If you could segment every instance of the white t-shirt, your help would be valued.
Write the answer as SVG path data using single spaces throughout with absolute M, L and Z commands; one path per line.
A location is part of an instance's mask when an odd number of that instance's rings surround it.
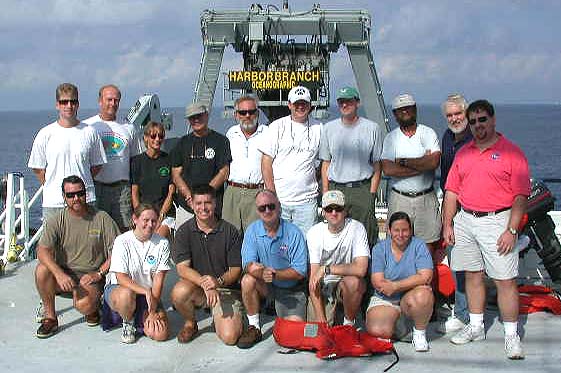
M 262 140 L 268 129 L 266 125 L 259 125 L 256 131 L 247 139 L 239 125 L 234 125 L 227 131 L 226 136 L 229 139 L 232 158 L 230 165 L 229 181 L 247 184 L 258 184 L 263 183 L 261 168 L 261 162 L 262 154 L 258 149 L 258 145 Z
M 386 137 L 383 144 L 382 159 L 394 161 L 398 158 L 419 158 L 426 154 L 429 149 L 431 153 L 440 152 L 440 148 L 436 132 L 431 128 L 421 124 L 417 124 L 416 133 L 411 137 L 406 136 L 399 127 L 391 131 Z M 435 171 L 426 171 L 418 175 L 407 177 L 391 177 L 395 189 L 404 192 L 419 192 L 430 188 L 433 184 Z
M 123 180 L 129 180 L 130 170 L 130 158 L 135 155 L 141 153 L 140 143 L 137 136 L 133 125 L 128 123 L 120 123 L 113 121 L 103 121 L 98 114 L 83 121 L 94 128 L 102 140 L 107 160 L 107 164 L 102 169 L 96 176 L 94 180 L 104 183 L 111 183 Z
M 321 133 L 321 123 L 310 120 L 306 123 L 293 122 L 290 115 L 273 121 L 269 126 L 269 130 L 257 147 L 261 152 L 273 158 L 273 172 L 276 191 L 281 203 L 287 205 L 296 205 L 318 197 L 318 184 L 316 178 L 316 163 L 318 156 Z
M 106 164 L 106 159 L 101 140 L 95 131 L 84 123 L 80 123 L 74 127 L 66 128 L 55 122 L 44 127 L 39 131 L 34 140 L 29 160 L 28 167 L 35 169 L 45 169 L 45 180 L 43 192 L 43 207 L 53 207 L 57 208 L 64 207 L 64 201 L 61 189 L 62 182 L 65 177 L 73 175 L 79 176 L 85 182 L 87 203 L 96 201 L 94 186 L 90 167 Z
M 343 264 L 350 264 L 356 257 L 369 257 L 370 255 L 366 230 L 362 224 L 358 221 L 350 218 L 346 218 L 344 228 L 339 232 L 334 234 L 329 231 L 327 222 L 320 222 L 313 226 L 307 233 L 307 243 L 309 254 L 309 260 L 310 264 L 330 265 Z M 339 279 L 341 276 L 333 275 L 329 275 L 323 281 Z
M 135 283 L 143 287 L 152 287 L 153 282 L 152 277 L 157 272 L 166 271 L 171 268 L 169 260 L 170 254 L 169 244 L 168 240 L 154 233 L 151 238 L 145 242 L 138 241 L 132 230 L 120 235 L 115 239 L 112 250 L 110 271 L 107 277 L 107 284 L 118 284 L 115 272 L 128 274 Z

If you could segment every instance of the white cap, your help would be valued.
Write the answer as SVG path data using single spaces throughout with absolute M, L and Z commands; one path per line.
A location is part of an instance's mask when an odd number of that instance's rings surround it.
M 288 101 L 293 104 L 294 103 L 300 100 L 303 100 L 309 103 L 311 103 L 311 96 L 310 92 L 306 87 L 302 86 L 294 86 L 290 91 L 288 95 Z
M 392 103 L 392 110 L 395 110 L 404 107 L 413 106 L 417 105 L 412 95 L 407 93 L 404 94 L 401 94 L 394 98 L 393 102 Z

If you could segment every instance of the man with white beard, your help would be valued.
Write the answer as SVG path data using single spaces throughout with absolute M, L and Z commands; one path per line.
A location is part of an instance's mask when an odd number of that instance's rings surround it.
M 245 95 L 236 100 L 234 106 L 234 116 L 238 125 L 232 126 L 225 135 L 229 139 L 232 157 L 229 176 L 223 202 L 222 215 L 223 219 L 231 223 L 243 234 L 250 223 L 258 219 L 255 207 L 255 198 L 258 191 L 263 188 L 263 180 L 261 170 L 261 163 L 262 153 L 257 149 L 257 145 L 262 139 L 262 135 L 269 127 L 258 124 L 259 111 L 257 99 L 253 96 Z
M 460 94 L 450 94 L 442 105 L 442 112 L 448 123 L 448 128 L 443 135 L 441 145 L 441 154 L 440 169 L 441 173 L 440 186 L 444 193 L 447 177 L 457 151 L 467 143 L 472 140 L 472 134 L 467 121 L 466 111 L 468 104 L 464 97 Z M 454 272 L 456 286 L 454 310 L 452 315 L 444 324 L 444 330 L 441 330 L 447 333 L 460 330 L 469 322 L 469 313 L 467 309 L 467 302 L 465 292 L 465 275 L 464 271 Z M 449 257 L 453 248 L 451 245 L 448 249 Z

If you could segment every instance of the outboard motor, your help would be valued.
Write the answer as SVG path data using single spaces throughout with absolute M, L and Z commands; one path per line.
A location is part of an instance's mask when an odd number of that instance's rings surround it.
M 525 218 L 526 222 L 525 226 L 522 228 L 521 233 L 527 235 L 530 239 L 529 248 L 535 249 L 538 255 L 542 260 L 544 266 L 548 272 L 552 281 L 561 285 L 561 245 L 555 233 L 555 225 L 552 219 L 547 213 L 554 209 L 554 203 L 555 199 L 551 192 L 543 182 L 539 180 L 531 179 L 531 193 L 528 199 L 528 204 Z

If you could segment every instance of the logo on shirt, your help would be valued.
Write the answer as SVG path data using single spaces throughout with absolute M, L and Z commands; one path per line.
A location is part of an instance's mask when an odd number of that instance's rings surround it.
M 215 156 L 215 150 L 212 148 L 207 148 L 205 151 L 205 158 L 211 160 L 209 159 L 213 159 Z
M 154 255 L 148 255 L 146 258 L 146 262 L 151 265 L 154 265 L 156 263 L 156 259 Z
M 491 154 L 491 159 L 496 160 L 498 160 L 500 158 L 500 154 L 498 153 L 495 153 Z
M 165 166 L 158 168 L 158 172 L 161 177 L 166 177 L 170 175 L 170 171 L 169 167 Z
M 285 244 L 281 244 L 279 247 L 279 254 L 284 257 L 287 257 L 288 255 L 288 245 Z
M 101 230 L 99 229 L 89 229 L 88 231 L 88 235 L 89 237 L 98 238 L 101 236 Z
M 118 155 L 124 151 L 126 144 L 124 140 L 118 136 L 114 134 L 104 134 L 102 137 L 102 141 L 106 156 L 109 157 L 114 157 Z

